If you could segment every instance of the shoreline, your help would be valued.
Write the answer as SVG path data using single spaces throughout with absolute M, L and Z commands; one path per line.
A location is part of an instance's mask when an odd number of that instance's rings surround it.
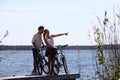
M 14 45 L 16 46 L 10 45 L 0 45 L 0 50 L 31 50 L 32 49 L 32 45 Z M 95 45 L 91 45 L 93 46 L 68 46 L 62 49 L 65 50 L 84 50 L 93 49 L 97 49 L 97 46 Z M 104 49 L 111 49 L 111 45 L 104 45 Z M 120 48 L 120 46 L 119 44 L 117 48 Z M 114 45 L 113 46 L 114 48 Z M 45 48 L 44 47 L 44 49 L 45 49 Z

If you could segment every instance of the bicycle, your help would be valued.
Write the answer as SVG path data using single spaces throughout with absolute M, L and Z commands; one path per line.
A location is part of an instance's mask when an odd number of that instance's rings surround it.
M 43 46 L 38 53 L 36 59 L 37 71 L 39 75 L 42 75 L 42 71 L 43 72 L 46 74 L 48 74 L 48 62 L 44 55 L 43 54 L 43 49 L 42 51 Z
M 63 66 L 64 70 L 66 74 L 69 74 L 69 72 L 66 61 L 65 55 L 63 53 L 62 48 L 68 46 L 68 45 L 59 46 L 61 45 L 57 46 L 57 51 L 58 53 L 53 57 L 53 59 L 52 70 L 54 75 L 58 75 L 61 67 Z M 60 53 L 60 57 L 58 57 L 59 55 Z M 58 52 L 58 51 L 59 51 L 60 52 Z

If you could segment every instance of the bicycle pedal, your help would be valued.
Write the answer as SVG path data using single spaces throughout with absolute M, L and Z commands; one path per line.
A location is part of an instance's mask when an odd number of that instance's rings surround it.
M 43 69 L 44 65 L 44 64 L 42 64 L 41 66 Z
M 48 63 L 45 63 L 45 65 L 48 65 Z
M 56 66 L 61 67 L 62 67 L 62 64 L 59 64 Z

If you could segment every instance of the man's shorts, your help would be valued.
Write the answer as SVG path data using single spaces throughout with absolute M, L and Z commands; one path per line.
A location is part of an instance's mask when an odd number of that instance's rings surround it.
M 36 60 L 36 58 L 38 55 L 38 50 L 36 48 L 32 48 L 33 55 L 33 59 Z

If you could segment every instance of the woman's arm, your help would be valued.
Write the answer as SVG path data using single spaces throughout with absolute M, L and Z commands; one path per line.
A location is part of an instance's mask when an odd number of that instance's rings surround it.
M 59 34 L 51 35 L 53 37 L 57 37 L 65 35 L 68 35 L 68 31 L 67 33 L 63 33 Z

